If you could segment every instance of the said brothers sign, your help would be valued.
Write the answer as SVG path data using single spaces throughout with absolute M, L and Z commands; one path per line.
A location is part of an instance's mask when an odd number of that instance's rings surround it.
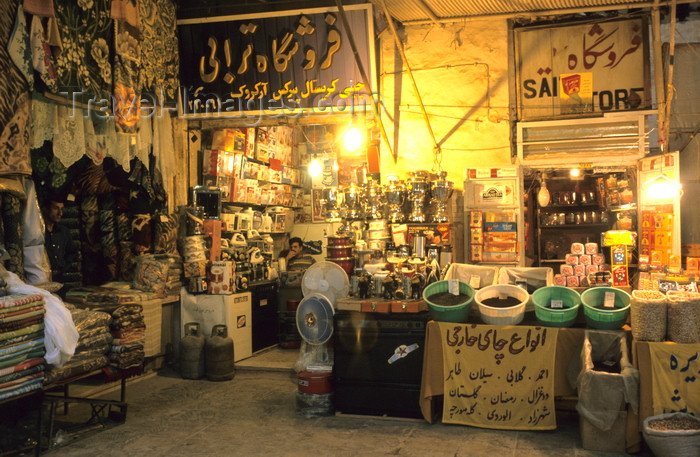
M 193 118 L 208 117 L 225 117 L 292 116 L 307 113 L 319 114 L 348 113 L 370 109 L 371 88 L 365 86 L 340 14 L 336 8 L 325 8 L 249 15 L 180 20 L 177 25 L 180 46 L 182 87 L 179 104 L 181 116 Z M 360 59 L 370 81 L 374 80 L 374 44 L 371 5 L 347 6 L 345 12 Z
M 588 116 L 613 111 L 648 109 L 651 105 L 648 33 L 648 22 L 645 17 L 621 20 L 603 20 L 591 23 L 543 28 L 515 29 L 518 114 L 519 120 L 547 119 L 576 116 Z

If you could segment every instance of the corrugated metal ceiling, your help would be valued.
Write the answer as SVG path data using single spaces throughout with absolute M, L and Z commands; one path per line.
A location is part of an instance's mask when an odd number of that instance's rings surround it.
M 390 14 L 394 19 L 404 23 L 417 22 L 443 21 L 461 18 L 487 16 L 525 16 L 559 14 L 569 14 L 607 10 L 622 10 L 632 8 L 647 8 L 653 6 L 654 2 L 649 0 L 370 0 L 381 11 L 384 2 Z M 659 1 L 660 6 L 669 5 L 671 1 Z M 678 4 L 692 2 L 679 0 Z

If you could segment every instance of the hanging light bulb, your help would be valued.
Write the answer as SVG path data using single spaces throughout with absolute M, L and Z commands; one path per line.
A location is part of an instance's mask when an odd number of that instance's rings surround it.
M 546 186 L 545 177 L 543 173 L 540 183 L 540 188 L 537 195 L 537 202 L 540 207 L 545 207 L 549 205 L 551 198 L 549 191 Z
M 576 178 L 580 176 L 581 172 L 580 168 L 572 168 L 570 171 L 570 175 L 572 178 Z

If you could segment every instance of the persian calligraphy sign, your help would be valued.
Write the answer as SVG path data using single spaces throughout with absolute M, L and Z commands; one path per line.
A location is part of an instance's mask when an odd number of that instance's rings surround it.
M 700 344 L 683 344 L 649 343 L 650 356 L 652 371 L 652 400 L 655 415 L 673 412 L 683 412 L 700 415 L 700 367 Z
M 651 106 L 651 88 L 649 62 L 648 23 L 646 16 L 620 20 L 603 20 L 581 24 L 515 29 L 518 115 L 520 120 L 550 119 L 626 110 L 647 109 Z
M 316 114 L 346 113 L 369 108 L 371 89 L 365 85 L 340 14 L 336 8 L 318 8 L 306 10 L 179 20 L 178 29 L 181 63 L 180 116 L 188 118 L 299 115 L 305 112 L 312 112 Z M 373 82 L 375 76 L 373 27 L 371 5 L 355 5 L 344 9 L 363 67 Z
M 442 341 L 444 368 L 444 393 L 443 422 L 460 424 L 485 428 L 505 429 L 550 430 L 556 428 L 554 396 L 554 374 L 555 352 L 558 329 L 526 326 L 496 326 L 439 322 Z

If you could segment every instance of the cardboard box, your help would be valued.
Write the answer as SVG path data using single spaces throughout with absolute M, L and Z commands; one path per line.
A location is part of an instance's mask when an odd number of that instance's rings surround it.
M 209 284 L 207 293 L 216 295 L 220 294 L 223 295 L 235 293 L 235 263 L 232 261 L 215 261 L 211 263 L 208 275 L 208 280 Z
M 234 341 L 234 361 L 238 361 L 252 356 L 252 300 L 250 292 L 240 293 L 229 295 L 194 295 L 182 292 L 180 298 L 181 320 L 182 326 L 181 331 L 184 336 L 184 324 L 191 322 L 198 322 L 203 335 L 207 337 L 211 336 L 211 330 L 213 326 L 223 324 L 227 326 L 228 335 Z

